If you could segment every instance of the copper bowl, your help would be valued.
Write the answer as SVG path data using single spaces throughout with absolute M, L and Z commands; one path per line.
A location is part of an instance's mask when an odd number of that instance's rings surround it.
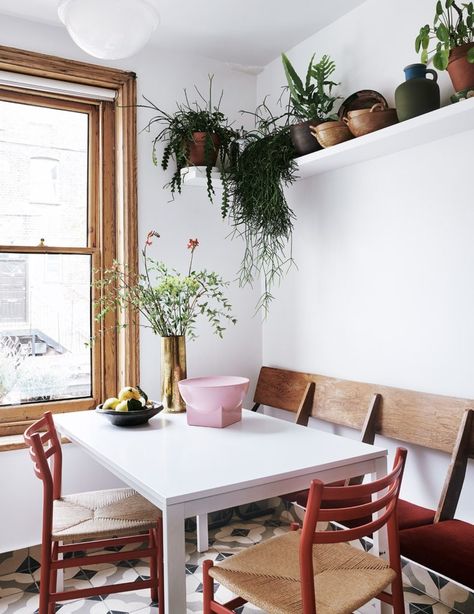
M 344 118 L 345 123 L 347 124 L 351 132 L 355 137 L 359 137 L 392 125 L 398 123 L 398 119 L 396 109 L 389 108 L 380 110 L 372 109 L 367 113 L 359 114 L 350 118 Z
M 320 124 L 314 127 L 312 125 L 310 128 L 312 134 L 317 140 L 322 147 L 327 148 L 343 142 L 353 138 L 353 136 L 348 127 L 343 121 L 328 121 Z

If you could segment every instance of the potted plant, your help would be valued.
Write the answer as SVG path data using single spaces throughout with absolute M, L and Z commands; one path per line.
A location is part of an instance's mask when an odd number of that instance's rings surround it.
M 436 4 L 435 16 L 432 27 L 428 24 L 421 28 L 415 42 L 415 48 L 418 54 L 421 50 L 421 61 L 426 64 L 432 55 L 433 65 L 440 70 L 447 69 L 456 92 L 460 92 L 474 86 L 474 2 L 464 3 L 460 6 L 453 0 L 445 0 L 443 4 L 440 0 Z M 432 40 L 436 41 L 435 48 L 430 51 L 429 47 Z
M 311 57 L 304 82 L 298 75 L 287 56 L 283 52 L 282 60 L 290 95 L 290 104 L 293 116 L 299 121 L 290 128 L 291 139 L 298 155 L 305 155 L 321 148 L 315 137 L 311 134 L 310 126 L 315 126 L 329 119 L 338 119 L 331 115 L 335 102 L 339 99 L 332 92 L 334 87 L 339 84 L 329 79 L 335 70 L 335 64 L 326 54 L 316 63 L 315 54 Z
M 185 405 L 179 393 L 177 382 L 186 378 L 186 353 L 185 338 L 195 338 L 195 328 L 197 317 L 201 315 L 207 318 L 215 334 L 222 338 L 226 322 L 237 323 L 231 312 L 231 305 L 222 290 L 229 285 L 216 273 L 204 270 L 198 271 L 193 269 L 194 253 L 199 244 L 198 239 L 190 239 L 187 246 L 190 252 L 189 270 L 183 274 L 150 257 L 147 251 L 154 238 L 160 238 L 156 231 L 149 231 L 142 251 L 143 265 L 143 273 L 132 275 L 127 268 L 115 262 L 113 266 L 103 272 L 100 280 L 95 281 L 93 285 L 100 290 L 100 298 L 94 303 L 97 310 L 96 320 L 103 321 L 109 312 L 115 310 L 122 312 L 127 309 L 141 320 L 140 325 L 150 329 L 161 338 L 161 385 L 162 401 L 167 412 L 184 411 Z
M 161 166 L 163 170 L 167 170 L 173 158 L 176 166 L 168 186 L 173 194 L 181 192 L 182 180 L 182 170 L 190 166 L 200 166 L 205 167 L 208 197 L 212 200 L 214 193 L 211 174 L 218 158 L 221 167 L 225 167 L 232 148 L 232 144 L 239 135 L 230 125 L 228 120 L 220 109 L 223 93 L 222 91 L 218 104 L 214 105 L 212 101 L 212 90 L 213 76 L 209 76 L 209 98 L 205 98 L 195 86 L 195 90 L 202 102 L 190 102 L 185 89 L 185 103 L 177 103 L 177 110 L 173 113 L 168 113 L 162 110 L 147 98 L 143 97 L 147 103 L 138 107 L 151 109 L 157 113 L 149 121 L 145 129 L 149 131 L 154 125 L 159 125 L 159 131 L 153 141 L 153 163 L 158 166 L 157 146 L 160 142 L 165 144 L 161 160 Z
M 294 214 L 287 202 L 284 188 L 295 181 L 297 166 L 294 159 L 295 153 L 290 136 L 289 114 L 274 117 L 264 101 L 254 114 L 256 122 L 254 130 L 246 133 L 242 140 L 240 152 L 225 171 L 230 188 L 232 199 L 229 207 L 224 206 L 222 211 L 224 216 L 228 215 L 235 234 L 243 238 L 245 245 L 239 276 L 240 285 L 253 284 L 257 276 L 261 276 L 263 283 L 263 292 L 256 309 L 267 311 L 272 298 L 272 288 L 282 277 L 292 262 L 290 245 L 293 227 Z

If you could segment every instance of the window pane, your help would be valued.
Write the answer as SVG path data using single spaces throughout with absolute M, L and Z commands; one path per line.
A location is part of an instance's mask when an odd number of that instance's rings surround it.
M 48 246 L 87 246 L 88 152 L 88 115 L 84 113 L 55 109 L 4 101 L 0 101 L 0 215 L 2 222 L 0 226 L 0 245 L 38 245 L 43 237 Z
M 87 255 L 0 254 L 0 405 L 85 397 L 91 396 L 91 350 L 86 345 L 91 337 L 91 257 Z

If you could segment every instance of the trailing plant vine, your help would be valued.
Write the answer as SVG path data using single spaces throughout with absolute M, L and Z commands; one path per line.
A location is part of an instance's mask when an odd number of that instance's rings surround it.
M 255 128 L 246 134 L 239 154 L 233 157 L 231 163 L 223 172 L 232 200 L 230 208 L 224 202 L 222 213 L 229 216 L 235 234 L 243 237 L 245 245 L 239 276 L 240 285 L 252 284 L 259 274 L 263 279 L 263 293 L 257 306 L 267 312 L 272 298 L 272 287 L 279 281 L 293 261 L 291 255 L 291 243 L 294 215 L 287 202 L 283 189 L 295 181 L 297 166 L 294 159 L 295 154 L 289 133 L 289 116 L 288 111 L 279 116 L 273 116 L 265 101 L 255 112 Z

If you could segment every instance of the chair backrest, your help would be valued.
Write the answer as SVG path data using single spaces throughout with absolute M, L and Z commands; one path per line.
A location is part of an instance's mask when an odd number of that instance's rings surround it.
M 42 480 L 44 488 L 45 499 L 60 499 L 61 493 L 62 455 L 61 446 L 51 412 L 46 412 L 44 416 L 35 422 L 26 429 L 24 433 L 24 440 L 29 449 L 30 455 L 34 465 L 34 471 L 37 477 Z M 49 459 L 52 459 L 52 472 L 49 463 Z
M 407 450 L 398 447 L 392 471 L 385 477 L 363 485 L 335 487 L 326 486 L 319 480 L 312 481 L 302 529 L 300 544 L 300 567 L 304 612 L 313 612 L 315 607 L 313 559 L 313 545 L 346 542 L 370 535 L 387 524 L 390 566 L 400 574 L 400 557 L 398 531 L 398 525 L 395 514 L 406 458 Z M 321 521 L 343 521 L 367 518 L 378 512 L 377 517 L 369 522 L 354 528 L 336 530 L 316 531 L 317 523 Z M 334 500 L 347 503 L 346 507 L 330 508 L 321 508 L 321 502 Z M 354 500 L 370 497 L 371 499 L 376 494 L 376 498 L 367 503 L 353 504 Z

